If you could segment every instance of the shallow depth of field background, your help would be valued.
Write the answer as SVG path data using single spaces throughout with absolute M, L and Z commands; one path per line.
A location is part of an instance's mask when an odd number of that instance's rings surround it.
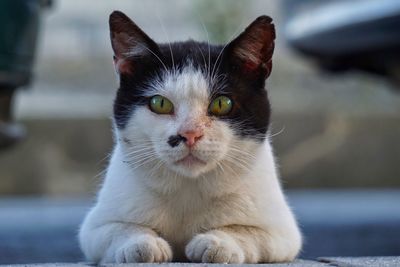
M 284 38 L 285 17 L 278 1 L 228 1 L 162 1 L 153 1 L 57 0 L 52 8 L 44 13 L 33 84 L 25 90 L 20 90 L 17 96 L 15 113 L 18 121 L 27 126 L 28 135 L 25 140 L 13 148 L 0 152 L 0 195 L 26 194 L 59 196 L 80 195 L 91 195 L 95 192 L 112 146 L 111 123 L 110 119 L 112 103 L 117 86 L 113 69 L 108 29 L 108 16 L 112 10 L 119 9 L 125 12 L 156 41 L 183 40 L 190 38 L 206 41 L 208 36 L 211 42 L 227 42 L 260 14 L 267 14 L 273 17 L 277 28 L 277 43 L 272 74 L 267 84 L 273 109 L 271 130 L 284 186 L 288 188 L 347 188 L 400 187 L 400 96 L 385 80 L 356 72 L 335 76 L 319 72 L 310 61 L 296 54 L 287 47 Z
M 313 61 L 294 52 L 285 41 L 285 23 L 287 18 L 280 0 L 176 0 L 172 1 L 156 0 L 137 1 L 129 0 L 54 0 L 53 7 L 43 12 L 33 83 L 17 92 L 14 113 L 17 122 L 27 128 L 26 138 L 14 146 L 0 151 L 0 263 L 67 262 L 83 261 L 76 236 L 81 221 L 94 199 L 103 177 L 113 145 L 111 116 L 113 98 L 118 87 L 113 67 L 108 28 L 108 16 L 114 10 L 121 10 L 129 16 L 153 39 L 160 42 L 191 39 L 221 43 L 229 41 L 259 15 L 268 14 L 274 19 L 277 35 L 272 74 L 266 83 L 273 111 L 270 130 L 283 185 L 300 224 L 306 240 L 301 258 L 314 258 L 322 256 L 370 256 L 399 255 L 400 147 L 400 90 L 400 86 L 378 77 L 359 72 L 350 72 L 339 75 L 325 73 L 319 70 Z

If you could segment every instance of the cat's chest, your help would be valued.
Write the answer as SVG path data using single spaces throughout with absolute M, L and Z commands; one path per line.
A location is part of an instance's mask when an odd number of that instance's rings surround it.
M 181 232 L 186 230 L 191 232 L 195 228 L 204 224 L 204 220 L 212 202 L 212 199 L 204 199 L 197 191 L 184 191 L 168 196 L 157 196 L 154 200 L 158 207 L 159 217 L 155 222 L 157 222 L 157 228 L 162 229 L 162 232 Z
M 195 191 L 187 190 L 186 192 L 182 192 L 169 196 L 158 196 L 153 199 L 154 203 L 154 207 L 151 212 L 152 216 L 148 218 L 147 224 L 167 240 L 178 245 L 187 242 L 192 238 L 194 234 L 226 225 L 243 223 L 244 220 L 248 220 L 254 213 L 254 206 L 251 200 L 238 194 L 230 194 L 220 197 L 206 197 L 200 193 Z

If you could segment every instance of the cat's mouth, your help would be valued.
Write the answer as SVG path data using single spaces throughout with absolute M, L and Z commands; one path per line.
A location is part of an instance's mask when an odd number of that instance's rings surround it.
M 207 163 L 192 155 L 194 154 L 189 153 L 188 155 L 179 160 L 175 162 L 176 165 L 180 165 L 189 166 L 189 167 L 195 165 L 204 165 Z

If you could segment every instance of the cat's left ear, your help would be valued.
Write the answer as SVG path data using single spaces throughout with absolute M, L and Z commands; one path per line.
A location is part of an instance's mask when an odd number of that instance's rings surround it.
M 275 32 L 275 28 L 271 18 L 267 16 L 260 16 L 254 21 L 235 39 L 228 45 L 227 50 L 230 54 L 229 57 L 234 60 L 232 63 L 239 67 L 241 72 L 263 76 L 263 78 L 267 78 L 271 72 L 272 68 L 272 57 L 274 49 Z

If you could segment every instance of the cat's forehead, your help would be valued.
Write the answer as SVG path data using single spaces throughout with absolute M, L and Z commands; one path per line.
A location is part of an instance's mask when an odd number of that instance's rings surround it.
M 208 79 L 207 74 L 205 74 L 201 68 L 196 68 L 191 62 L 187 62 L 186 65 L 182 66 L 178 69 L 174 68 L 165 71 L 161 76 L 162 78 L 152 84 L 150 90 L 147 90 L 146 95 L 150 96 L 159 94 L 173 99 L 174 100 L 182 100 L 189 101 L 193 100 L 202 101 L 208 101 L 210 94 L 210 82 Z
M 177 42 L 170 44 L 162 44 L 158 46 L 162 55 L 164 61 L 164 65 L 169 69 L 174 68 L 178 70 L 188 69 L 188 66 L 196 70 L 200 70 L 204 73 L 211 75 L 216 73 L 221 65 L 223 54 L 224 47 L 220 45 L 215 45 L 190 40 L 182 42 Z
M 161 77 L 163 77 L 162 82 L 158 84 L 157 91 L 171 97 L 186 101 L 197 100 L 208 102 L 217 89 L 221 89 L 224 84 L 221 72 L 221 61 L 223 46 L 199 42 L 190 40 L 183 42 L 177 42 L 170 44 L 164 44 L 160 45 L 160 51 L 162 52 L 166 69 L 160 67 L 162 73 Z M 154 91 L 149 93 L 154 93 Z

